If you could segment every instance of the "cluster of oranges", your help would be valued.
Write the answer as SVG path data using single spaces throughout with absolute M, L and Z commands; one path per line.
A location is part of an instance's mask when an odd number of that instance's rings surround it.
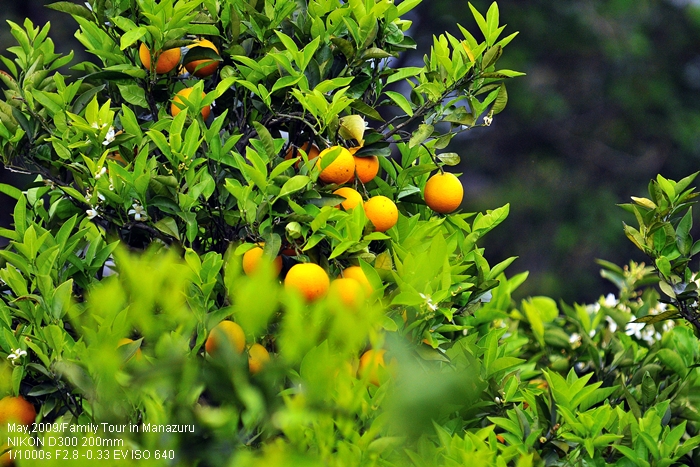
M 205 349 L 207 354 L 211 356 L 216 356 L 224 346 L 228 346 L 238 354 L 242 354 L 246 348 L 246 341 L 245 334 L 241 326 L 234 322 L 229 320 L 224 320 L 215 326 L 211 331 L 205 343 Z M 269 353 L 265 347 L 258 343 L 254 343 L 247 348 L 249 370 L 251 374 L 257 374 L 269 363 L 270 359 Z
M 307 152 L 309 160 L 316 160 L 315 165 L 320 169 L 319 180 L 329 184 L 343 185 L 355 179 L 364 184 L 368 183 L 377 176 L 379 169 L 379 161 L 377 156 L 371 156 L 361 157 L 354 154 L 359 148 L 346 148 L 339 146 L 330 147 L 321 151 L 316 146 L 306 143 L 299 148 Z M 385 232 L 395 225 L 398 220 L 398 210 L 395 204 L 391 199 L 380 195 L 371 197 L 365 203 L 361 194 L 352 187 L 342 187 L 332 192 L 346 199 L 339 204 L 345 211 L 350 211 L 359 205 L 363 206 L 366 216 L 370 221 L 376 231 Z M 331 154 L 335 155 L 335 159 L 329 164 L 323 164 L 323 159 Z M 287 154 L 287 159 L 295 155 L 295 150 L 291 147 Z
M 361 266 L 351 266 L 343 270 L 338 278 L 331 280 L 322 266 L 312 263 L 297 263 L 290 268 L 284 277 L 284 288 L 298 292 L 308 303 L 328 295 L 352 310 L 359 308 L 374 291 Z M 354 154 L 361 148 L 330 147 L 322 150 L 310 142 L 306 142 L 300 148 L 290 147 L 285 158 L 297 157 L 299 149 L 303 150 L 319 171 L 319 180 L 325 184 L 343 185 L 356 181 L 363 185 L 369 183 L 378 175 L 380 166 L 378 156 L 358 156 Z M 371 196 L 366 201 L 357 190 L 349 186 L 340 186 L 332 193 L 345 199 L 337 207 L 349 212 L 361 205 L 375 231 L 386 232 L 398 223 L 398 210 L 396 204 L 388 197 L 379 195 Z M 426 204 L 435 212 L 446 214 L 458 209 L 463 199 L 463 187 L 456 175 L 441 171 L 427 180 L 423 193 Z M 205 344 L 206 353 L 213 356 L 224 342 L 241 355 L 246 349 L 245 335 L 242 328 L 232 321 L 225 320 L 212 329 Z M 158 51 L 153 65 L 153 55 L 145 44 L 140 45 L 139 56 L 144 67 L 158 74 L 167 74 L 177 69 L 181 70 L 182 55 L 180 48 Z M 385 366 L 383 350 L 369 350 L 360 358 L 359 375 L 365 375 L 372 384 L 378 385 L 378 369 Z M 254 343 L 247 348 L 250 372 L 254 374 L 261 370 L 271 358 L 264 346 Z M 215 73 L 218 66 L 218 61 L 206 59 L 190 61 L 183 68 L 197 78 L 205 78 Z M 242 266 L 245 274 L 252 275 L 264 260 L 262 244 L 257 244 L 243 255 Z M 193 87 L 181 89 L 174 97 L 170 109 L 171 116 L 176 117 L 184 107 L 184 101 L 190 98 Z M 282 271 L 283 261 L 281 255 L 271 260 L 272 268 L 277 275 Z M 218 53 L 216 46 L 210 41 L 203 39 L 188 47 L 207 47 Z M 201 109 L 201 116 L 206 120 L 212 111 L 208 105 Z M 323 161 L 329 156 L 334 159 L 329 163 Z M 301 167 L 301 159 L 295 167 Z
M 139 57 L 143 65 L 146 69 L 155 71 L 156 74 L 167 74 L 179 67 L 182 56 L 180 48 L 174 48 L 160 51 L 156 53 L 157 57 L 155 65 L 153 65 L 153 54 L 145 44 L 141 43 L 139 50 Z M 219 65 L 218 61 L 209 59 L 203 59 L 199 60 L 194 60 L 184 64 L 184 70 L 199 78 L 205 78 L 215 73 Z M 174 118 L 184 107 L 183 98 L 188 100 L 193 88 L 189 87 L 181 90 L 174 96 L 171 106 L 171 114 Z M 211 49 L 218 54 L 218 48 L 210 41 L 202 38 L 187 48 L 200 47 Z M 206 106 L 201 109 L 202 118 L 206 120 L 209 116 L 211 110 L 210 106 Z M 205 93 L 201 95 L 204 97 Z

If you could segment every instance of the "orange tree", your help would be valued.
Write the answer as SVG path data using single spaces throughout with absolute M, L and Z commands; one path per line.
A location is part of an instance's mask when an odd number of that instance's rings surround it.
M 453 465 L 468 462 L 494 466 L 630 464 L 635 456 L 654 462 L 686 457 L 700 441 L 691 417 L 677 407 L 696 406 L 690 395 L 698 380 L 687 368 L 695 363 L 692 349 L 677 356 L 668 347 L 688 341 L 685 331 L 671 330 L 661 348 L 648 348 L 624 334 L 610 338 L 604 316 L 622 320 L 649 313 L 657 298 L 649 291 L 643 307 L 622 293 L 617 307 L 559 307 L 542 296 L 513 305 L 510 296 L 527 274 L 508 278 L 503 274 L 513 257 L 491 267 L 477 241 L 507 217 L 508 205 L 479 214 L 459 212 L 464 189 L 449 169 L 459 163 L 459 155 L 444 151 L 456 133 L 489 124 L 507 103 L 505 80 L 521 73 L 496 67 L 501 54 L 516 33 L 504 36 L 496 3 L 483 15 L 470 5 L 480 39 L 461 26 L 461 39 L 447 33 L 436 37 L 421 66 L 391 68 L 392 59 L 415 48 L 405 15 L 420 1 L 256 0 L 90 0 L 85 6 L 62 1 L 49 6 L 70 14 L 79 26 L 75 36 L 95 60 L 81 63 L 55 53 L 48 26 L 8 24 L 18 44 L 1 56 L 0 147 L 5 166 L 38 175 L 26 190 L 1 184 L 0 191 L 16 199 L 13 228 L 0 230 L 10 244 L 1 251 L 0 395 L 23 396 L 37 411 L 36 419 L 59 429 L 31 434 L 40 441 L 55 440 L 39 451 L 15 449 L 28 433 L 11 433 L 5 454 L 21 466 L 99 460 L 104 447 L 125 447 L 159 465 Z M 678 410 L 672 427 L 656 430 L 667 411 Z M 671 381 L 657 399 L 652 374 Z M 648 271 L 633 276 L 612 271 L 635 288 Z M 585 361 L 590 374 L 578 376 L 574 363 Z
M 202 451 L 176 454 L 213 464 L 232 437 L 242 446 L 261 446 L 281 436 L 296 446 L 310 442 L 322 457 L 345 449 L 366 449 L 385 429 L 386 423 L 366 405 L 383 398 L 385 390 L 374 388 L 391 376 L 400 352 L 365 367 L 367 349 L 387 347 L 386 331 L 403 336 L 426 361 L 445 359 L 440 343 L 448 343 L 469 327 L 462 321 L 488 297 L 511 258 L 491 269 L 476 241 L 507 217 L 508 206 L 477 215 L 457 211 L 464 191 L 455 176 L 445 185 L 438 176 L 431 183 L 428 206 L 421 193 L 431 173 L 443 173 L 460 162 L 458 154 L 443 151 L 456 134 L 489 123 L 507 104 L 504 80 L 522 73 L 497 69 L 498 58 L 516 33 L 504 36 L 495 2 L 484 16 L 471 6 L 481 40 L 460 26 L 462 38 L 441 34 L 420 67 L 391 68 L 391 59 L 415 48 L 405 16 L 419 2 L 311 1 L 122 0 L 79 5 L 60 1 L 49 6 L 70 14 L 78 25 L 76 37 L 95 60 L 79 63 L 54 53 L 48 26 L 8 24 L 18 44 L 1 57 L 4 99 L 0 101 L 0 145 L 5 166 L 39 175 L 27 190 L 2 185 L 2 191 L 16 199 L 14 229 L 1 231 L 11 244 L 0 255 L 5 263 L 1 346 L 6 355 L 25 348 L 30 354 L 13 360 L 11 392 L 25 394 L 39 407 L 39 420 L 69 419 L 80 424 L 109 420 L 140 424 L 195 423 L 196 434 L 179 435 L 161 449 L 195 443 Z M 320 431 L 335 423 L 346 448 L 323 440 Z M 308 424 L 292 422 L 299 410 L 320 433 L 308 439 Z M 142 430 L 132 438 L 154 449 L 158 443 Z M 312 421 L 317 410 L 329 416 L 341 409 L 344 415 Z

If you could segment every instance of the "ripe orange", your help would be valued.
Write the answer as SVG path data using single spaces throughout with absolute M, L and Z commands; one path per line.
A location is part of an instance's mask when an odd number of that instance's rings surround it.
M 330 283 L 329 295 L 337 298 L 350 308 L 353 309 L 359 308 L 365 300 L 365 290 L 362 284 L 358 280 L 351 278 L 344 277 L 335 279 Z
M 324 169 L 322 171 L 319 176 L 321 180 L 327 183 L 343 184 L 349 182 L 354 176 L 355 167 L 354 156 L 345 148 L 339 146 L 335 146 L 321 151 L 317 161 L 316 166 L 320 168 L 322 159 L 329 153 L 337 148 L 340 148 L 340 153 L 333 162 Z
M 23 425 L 31 425 L 35 420 L 37 414 L 34 406 L 21 396 L 14 397 L 12 396 L 7 396 L 0 400 L 0 425 L 5 425 L 10 422 L 19 423 Z
M 134 342 L 132 339 L 128 338 L 123 338 L 118 341 L 117 346 L 118 347 Z M 142 358 L 142 352 L 140 348 L 140 346 L 136 351 L 129 359 L 136 357 L 136 360 L 141 360 Z
M 224 340 L 228 341 L 230 346 L 238 353 L 242 353 L 245 347 L 245 335 L 243 330 L 236 322 L 225 320 L 215 326 L 211 331 L 205 343 L 205 349 L 207 353 L 211 355 L 215 354 L 222 344 L 221 344 Z
M 177 104 L 184 106 L 184 103 L 181 98 L 188 99 L 193 89 L 194 88 L 185 88 L 181 90 L 177 93 L 173 99 L 171 106 L 171 115 L 174 117 L 180 113 L 181 109 Z M 211 109 L 209 105 L 201 109 L 201 114 L 204 120 L 205 120 L 209 117 Z M 202 91 L 202 97 L 206 97 L 206 93 Z
M 157 59 L 155 70 L 157 74 L 165 74 L 176 68 L 180 61 L 181 55 L 180 48 L 174 48 L 162 51 L 161 51 Z M 139 57 L 144 67 L 149 70 L 151 69 L 152 60 L 152 56 L 151 52 L 145 44 L 141 43 L 139 50 Z
M 202 60 L 195 60 L 185 64 L 187 71 L 197 77 L 202 78 L 210 76 L 218 69 L 219 62 L 215 60 L 204 59 Z M 204 47 L 212 49 L 218 54 L 218 50 L 214 44 L 210 41 L 205 39 L 202 39 L 191 45 L 187 48 L 200 47 Z M 197 69 L 200 65 L 204 65 L 201 68 Z
M 296 146 L 289 146 L 285 156 L 285 160 L 291 159 L 292 157 L 296 157 L 300 156 L 299 149 L 303 150 L 307 155 L 308 160 L 312 160 L 319 156 L 320 152 L 319 148 L 314 144 L 310 146 L 310 143 L 307 141 L 297 148 Z M 297 164 L 297 168 L 302 161 L 300 160 Z
M 363 354 L 360 358 L 360 363 L 358 371 L 358 376 L 362 378 L 367 377 L 368 381 L 375 386 L 379 386 L 380 383 L 379 378 L 379 367 L 387 368 L 386 367 L 384 359 L 385 349 L 377 349 L 379 350 L 370 349 Z
M 374 226 L 376 231 L 383 232 L 388 230 L 396 224 L 398 220 L 398 209 L 392 200 L 384 196 L 378 195 L 380 196 L 374 196 L 364 203 L 365 214 Z
M 364 272 L 360 266 L 350 266 L 342 271 L 342 277 L 354 279 L 360 283 L 364 287 L 366 295 L 368 296 L 372 294 L 373 290 L 372 286 L 366 276 Z
M 264 243 L 259 243 L 258 245 L 249 250 L 244 253 L 242 261 L 242 265 L 245 275 L 252 275 L 257 269 L 260 263 L 263 253 Z M 279 274 L 282 268 L 282 260 L 281 256 L 277 256 L 272 262 L 276 274 Z
M 269 353 L 265 347 L 257 343 L 253 343 L 248 350 L 248 356 L 249 370 L 251 374 L 256 374 L 263 369 L 264 366 L 270 361 L 270 357 Z
M 352 209 L 358 205 L 362 205 L 363 201 L 362 197 L 359 192 L 358 192 L 352 188 L 346 187 L 342 187 L 332 192 L 334 194 L 345 197 L 345 201 L 341 202 L 339 208 L 341 205 L 344 210 L 348 211 Z
M 353 156 L 355 163 L 355 170 L 357 178 L 363 183 L 367 183 L 373 179 L 379 173 L 379 161 L 377 156 L 373 156 L 363 157 Z
M 309 303 L 325 295 L 329 288 L 330 282 L 329 278 L 325 270 L 318 265 L 313 263 L 301 263 L 295 265 L 290 269 L 285 278 L 284 283 L 285 288 L 289 290 L 295 289 L 301 293 Z
M 445 214 L 450 213 L 459 208 L 462 201 L 464 192 L 463 187 L 460 181 L 454 174 L 446 172 L 442 173 L 439 172 L 428 179 L 424 189 L 424 198 L 428 206 L 436 212 Z

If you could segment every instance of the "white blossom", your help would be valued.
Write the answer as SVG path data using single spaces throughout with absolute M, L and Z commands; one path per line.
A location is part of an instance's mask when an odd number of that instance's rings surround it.
M 100 179 L 102 175 L 103 175 L 107 172 L 107 168 L 106 167 L 102 167 L 99 171 L 95 173 L 94 178 L 96 179 Z
M 110 127 L 107 134 L 106 133 L 105 139 L 102 144 L 106 146 L 112 143 L 115 139 L 116 134 L 114 128 L 115 127 L 110 126 Z
M 610 293 L 605 297 L 604 303 L 606 307 L 612 308 L 616 307 L 618 303 L 616 298 L 614 294 Z
M 27 355 L 27 351 L 18 348 L 14 350 L 8 355 L 7 359 L 11 361 L 14 365 L 18 359 Z
M 487 115 L 487 116 L 484 117 L 484 123 L 486 126 L 490 126 L 491 125 L 493 121 L 493 117 Z
M 98 216 L 98 212 L 94 209 L 89 209 L 85 211 L 88 218 L 90 220 Z
M 132 208 L 128 212 L 129 215 L 133 215 L 135 220 L 138 221 L 147 220 L 148 218 L 146 211 L 140 204 L 136 203 L 135 202 L 132 206 Z
M 420 293 L 421 298 L 425 300 L 426 301 L 426 305 L 431 311 L 435 311 L 438 309 L 438 305 L 433 303 L 431 297 L 422 293 Z

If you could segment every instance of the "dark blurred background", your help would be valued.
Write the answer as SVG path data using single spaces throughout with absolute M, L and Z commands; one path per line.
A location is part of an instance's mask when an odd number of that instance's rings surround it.
M 512 211 L 507 221 L 487 236 L 484 243 L 491 264 L 514 255 L 521 257 L 508 269 L 509 275 L 529 269 L 531 278 L 519 289 L 519 296 L 544 294 L 570 302 L 589 302 L 614 289 L 601 279 L 594 258 L 603 258 L 620 264 L 647 259 L 623 236 L 622 221 L 635 221 L 615 204 L 627 202 L 630 196 L 645 196 L 647 183 L 658 173 L 676 180 L 700 169 L 700 0 L 500 0 L 501 21 L 508 24 L 504 35 L 520 30 L 520 35 L 507 47 L 498 67 L 527 72 L 527 76 L 508 82 L 509 104 L 505 111 L 495 117 L 492 127 L 476 130 L 453 142 L 449 149 L 461 154 L 466 211 L 491 209 L 510 202 Z M 410 32 L 420 48 L 406 59 L 420 61 L 432 43 L 432 35 L 447 31 L 459 38 L 458 22 L 480 37 L 466 2 L 457 0 L 426 0 L 411 14 L 414 23 Z M 76 26 L 72 18 L 45 8 L 42 0 L 1 0 L 0 18 L 21 21 L 26 15 L 39 24 L 52 21 L 52 36 L 60 52 L 80 48 L 72 36 Z M 0 24 L 0 51 L 14 44 L 5 21 Z M 485 13 L 491 1 L 473 0 L 472 4 Z

